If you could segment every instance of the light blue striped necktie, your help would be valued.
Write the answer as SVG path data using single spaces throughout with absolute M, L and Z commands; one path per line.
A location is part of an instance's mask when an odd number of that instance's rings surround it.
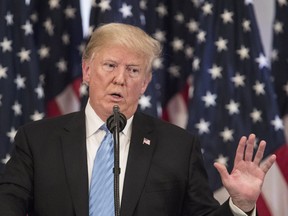
M 113 139 L 112 135 L 104 124 L 100 129 L 105 130 L 106 134 L 100 145 L 95 158 L 93 168 L 91 180 L 89 200 L 89 216 L 112 216 L 115 214 L 114 209 L 114 192 L 113 188 L 114 188 L 113 176 L 114 154 L 114 150 Z

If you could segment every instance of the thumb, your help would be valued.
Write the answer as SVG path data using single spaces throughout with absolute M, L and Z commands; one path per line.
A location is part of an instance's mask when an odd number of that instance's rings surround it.
M 216 162 L 215 161 L 214 166 L 217 170 L 219 173 L 221 177 L 223 183 L 223 180 L 228 178 L 229 176 L 229 174 L 226 167 L 222 164 L 218 162 Z

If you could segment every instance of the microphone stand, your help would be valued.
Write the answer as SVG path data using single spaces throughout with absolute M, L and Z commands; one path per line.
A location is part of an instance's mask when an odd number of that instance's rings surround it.
M 109 130 L 113 133 L 114 143 L 114 166 L 113 170 L 114 176 L 114 200 L 115 212 L 115 216 L 120 216 L 120 205 L 119 184 L 119 177 L 121 170 L 119 164 L 119 148 L 120 142 L 119 138 L 119 134 L 124 128 L 126 124 L 126 118 L 123 114 L 119 112 L 119 108 L 116 104 L 113 108 L 113 115 L 110 116 L 107 120 L 107 126 Z

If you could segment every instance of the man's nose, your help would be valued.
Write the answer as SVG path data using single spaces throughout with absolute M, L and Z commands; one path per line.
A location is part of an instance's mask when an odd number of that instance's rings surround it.
M 119 85 L 123 86 L 125 82 L 126 71 L 126 67 L 118 67 L 117 70 L 114 71 L 114 78 L 113 83 Z

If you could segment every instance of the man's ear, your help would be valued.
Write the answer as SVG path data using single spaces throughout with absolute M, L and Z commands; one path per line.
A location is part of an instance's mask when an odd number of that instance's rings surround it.
M 86 62 L 88 61 L 83 60 L 82 63 L 82 78 L 83 82 L 89 85 L 90 79 L 90 67 L 89 63 Z

